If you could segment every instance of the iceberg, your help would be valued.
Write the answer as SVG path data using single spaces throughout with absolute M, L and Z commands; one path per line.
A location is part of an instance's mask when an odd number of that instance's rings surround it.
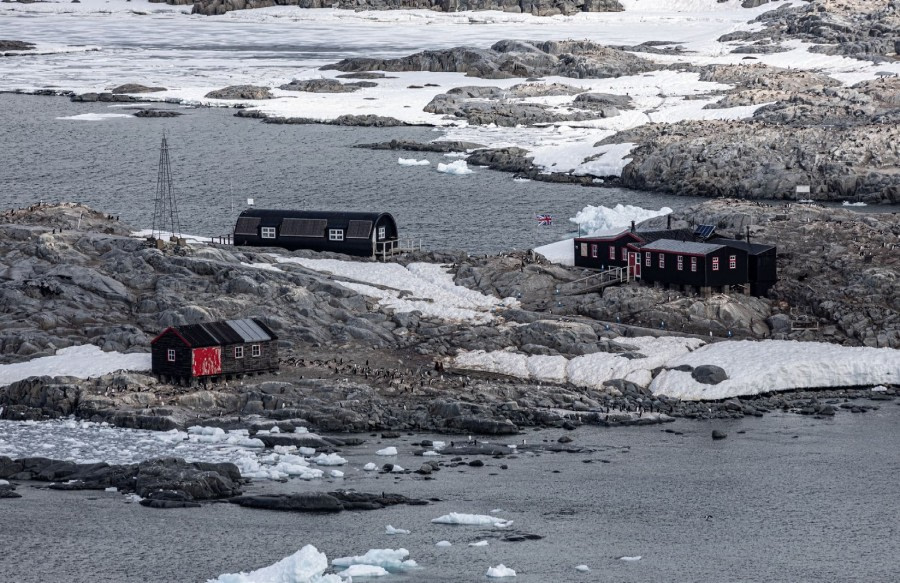
M 269 566 L 247 573 L 242 572 L 220 575 L 217 579 L 208 580 L 206 583 L 343 583 L 343 579 L 337 575 L 323 575 L 324 571 L 328 568 L 328 560 L 325 554 L 320 552 L 313 545 L 307 545 L 295 553 Z
M 457 160 L 448 164 L 438 163 L 436 171 L 444 173 L 458 175 L 472 174 L 473 172 L 468 166 L 466 160 Z
M 490 567 L 487 571 L 486 576 L 492 578 L 515 577 L 516 573 L 513 569 L 509 568 L 502 564 L 495 567 Z
M 310 459 L 315 463 L 322 466 L 335 466 L 347 464 L 347 460 L 343 458 L 336 454 L 326 454 L 322 453 L 315 457 Z

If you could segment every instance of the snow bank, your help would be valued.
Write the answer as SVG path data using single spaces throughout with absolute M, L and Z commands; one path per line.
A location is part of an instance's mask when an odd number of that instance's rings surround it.
M 567 383 L 590 388 L 601 388 L 605 381 L 613 379 L 625 379 L 645 387 L 652 381 L 651 370 L 668 364 L 673 358 L 689 352 L 704 344 L 703 340 L 683 337 L 635 337 L 618 339 L 619 344 L 635 348 L 642 357 L 630 358 L 618 353 L 599 352 L 568 359 L 562 356 L 527 355 L 506 350 L 500 351 L 461 351 L 454 359 L 454 366 L 461 369 L 485 371 L 541 382 Z
M 79 378 L 89 378 L 120 370 L 142 371 L 151 369 L 151 355 L 147 353 L 133 353 L 105 352 L 96 346 L 88 344 L 59 349 L 54 356 L 39 357 L 25 362 L 0 365 L 0 387 L 33 376 L 71 376 Z
M 479 515 L 459 513 L 454 512 L 431 520 L 432 523 L 456 525 L 491 526 L 499 528 L 504 528 L 511 525 L 513 521 L 486 515 Z
M 421 160 L 417 160 L 414 158 L 410 159 L 402 158 L 398 158 L 398 164 L 405 166 L 423 166 L 430 165 L 429 161 L 425 159 Z
M 399 549 L 372 549 L 361 556 L 343 557 L 332 560 L 332 565 L 347 567 L 354 565 L 365 565 L 378 566 L 390 571 L 403 571 L 417 567 L 417 562 L 407 558 L 410 552 L 404 548 Z
M 499 299 L 455 284 L 453 277 L 443 265 L 428 263 L 412 263 L 406 266 L 394 263 L 377 263 L 328 259 L 309 259 L 271 254 L 280 263 L 295 263 L 314 270 L 353 280 L 352 282 L 338 281 L 339 285 L 376 299 L 381 307 L 399 312 L 419 311 L 424 315 L 451 321 L 465 321 L 490 322 L 494 317 L 490 310 L 500 307 L 514 306 L 519 303 L 513 298 Z
M 534 252 L 543 256 L 549 261 L 556 264 L 574 266 L 574 238 L 570 238 L 558 242 L 552 243 L 534 248 Z
M 472 174 L 473 172 L 468 166 L 466 160 L 457 160 L 448 164 L 438 163 L 436 171 L 449 174 L 460 175 Z
M 587 206 L 577 213 L 575 217 L 568 219 L 577 225 L 581 236 L 591 236 L 601 232 L 621 227 L 629 227 L 632 221 L 639 223 L 645 220 L 659 216 L 663 216 L 672 213 L 672 208 L 664 207 L 658 210 L 646 209 L 638 206 L 618 204 L 614 207 L 596 206 Z
M 410 534 L 410 530 L 395 528 L 391 525 L 387 525 L 385 529 L 385 534 L 390 535 Z
M 495 567 L 490 567 L 487 571 L 486 576 L 492 578 L 515 577 L 516 573 L 513 569 L 509 568 L 502 564 Z
M 324 571 L 328 568 L 328 561 L 326 555 L 320 552 L 313 545 L 306 545 L 294 554 L 279 561 L 272 565 L 247 573 L 242 572 L 222 575 L 215 579 L 210 580 L 206 583 L 343 583 L 342 577 L 335 575 L 323 575 Z
M 651 392 L 687 400 L 715 400 L 762 393 L 797 389 L 888 384 L 900 384 L 900 350 L 885 348 L 847 347 L 825 343 L 771 340 L 759 341 L 733 341 L 710 344 L 690 353 L 683 354 L 668 361 L 666 365 L 669 369 L 682 364 L 694 367 L 706 364 L 719 366 L 725 370 L 729 378 L 714 386 L 697 382 L 689 372 L 666 370 L 659 374 L 650 385 Z
M 380 456 L 397 456 L 398 452 L 396 447 L 391 446 L 377 451 L 375 453 Z

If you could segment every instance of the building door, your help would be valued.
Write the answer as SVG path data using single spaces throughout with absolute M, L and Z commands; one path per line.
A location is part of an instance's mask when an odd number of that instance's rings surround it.
M 630 275 L 635 279 L 641 279 L 641 256 L 640 252 L 629 252 L 628 257 L 628 263 Z
M 221 352 L 221 347 L 211 347 L 209 348 L 197 348 L 192 351 L 192 375 L 195 377 L 215 375 L 222 373 Z

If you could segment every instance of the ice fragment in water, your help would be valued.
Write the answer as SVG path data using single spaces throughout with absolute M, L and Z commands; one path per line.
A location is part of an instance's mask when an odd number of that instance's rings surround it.
M 513 569 L 509 568 L 502 564 L 495 567 L 490 567 L 487 571 L 486 576 L 491 578 L 514 577 L 516 576 L 516 572 Z

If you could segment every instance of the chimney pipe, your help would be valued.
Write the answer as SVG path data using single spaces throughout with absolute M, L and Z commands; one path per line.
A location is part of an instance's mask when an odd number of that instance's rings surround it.
M 635 222 L 633 219 L 631 222 L 631 232 L 634 233 L 635 231 Z
M 667 229 L 671 229 L 671 214 L 670 214 L 668 215 L 667 216 Z
M 750 242 L 750 229 L 749 224 L 746 228 L 746 240 L 749 246 Z

